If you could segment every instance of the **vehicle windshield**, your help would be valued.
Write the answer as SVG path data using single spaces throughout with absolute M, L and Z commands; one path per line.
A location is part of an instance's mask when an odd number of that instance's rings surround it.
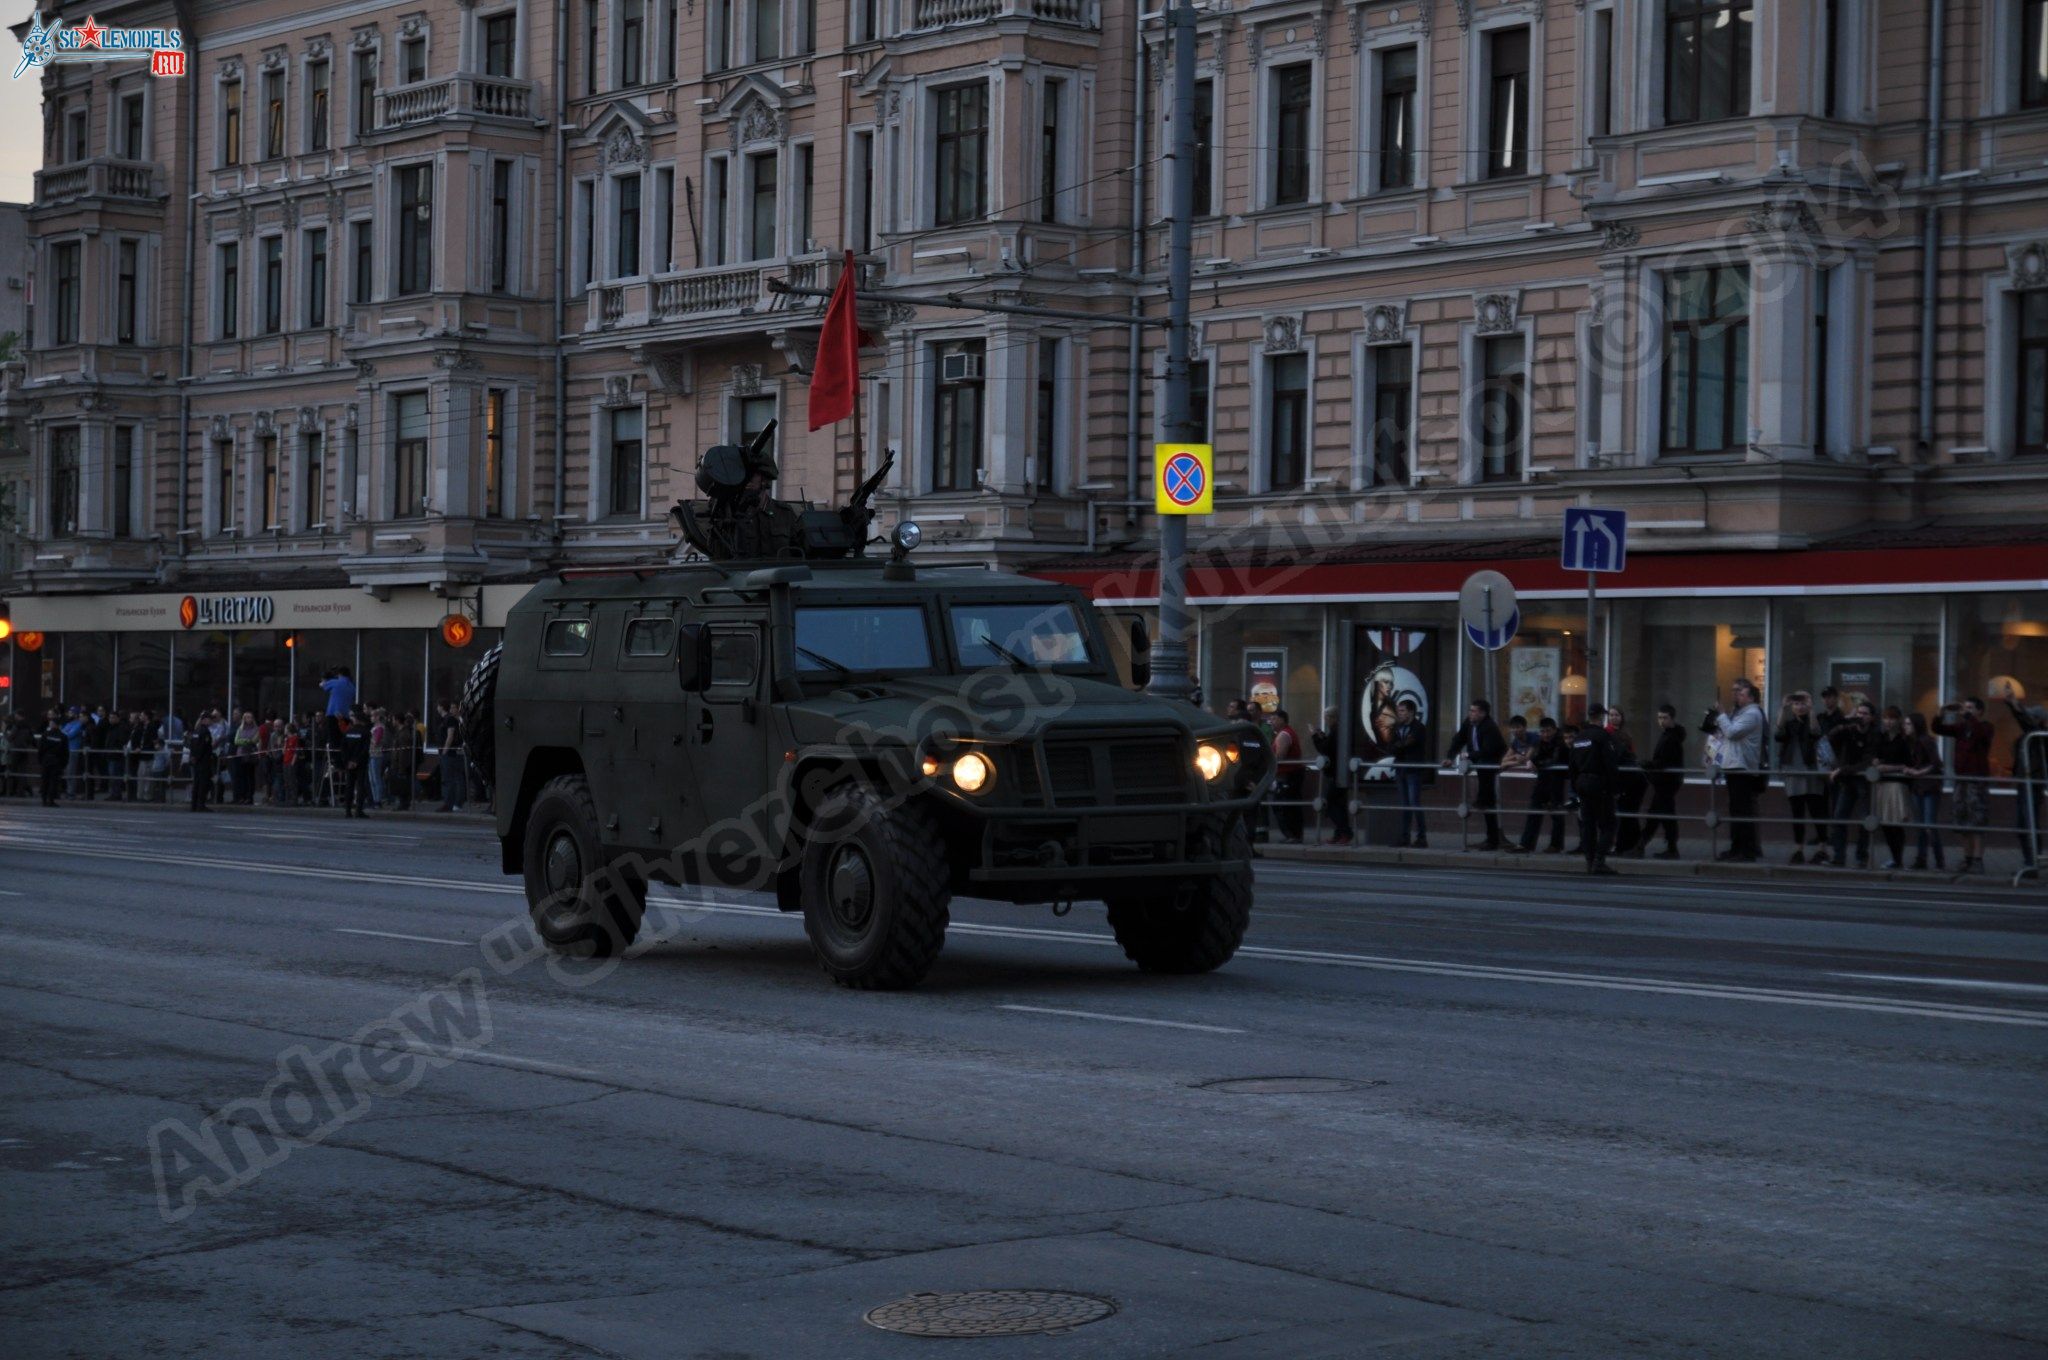
M 950 615 L 955 647 L 963 666 L 972 669 L 1003 665 L 1045 667 L 1092 665 L 1093 660 L 1085 631 L 1072 605 L 1064 601 L 1030 602 L 962 602 L 951 605 Z
M 917 606 L 863 606 L 798 608 L 795 618 L 796 663 L 799 674 L 828 674 L 882 671 L 903 672 L 926 671 L 934 666 L 924 610 Z

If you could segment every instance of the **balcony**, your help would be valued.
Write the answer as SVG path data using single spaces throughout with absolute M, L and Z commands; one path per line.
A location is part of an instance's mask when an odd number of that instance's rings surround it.
M 479 117 L 531 122 L 535 115 L 534 85 L 526 81 L 467 73 L 379 92 L 376 98 L 376 123 L 379 132 L 399 131 L 451 117 Z
M 36 205 L 43 206 L 91 198 L 139 201 L 155 201 L 161 196 L 156 183 L 157 166 L 152 162 L 98 157 L 85 161 L 36 171 Z
M 1100 29 L 1098 0 L 913 0 L 912 31 L 921 31 L 983 23 L 1006 19 L 1030 20 L 1091 29 Z
M 821 255 L 785 260 L 768 260 L 655 275 L 648 279 L 593 284 L 586 297 L 585 333 L 598 333 L 628 328 L 660 328 L 663 337 L 695 338 L 758 332 L 777 324 L 813 324 L 823 308 L 823 299 L 776 294 L 767 287 L 772 279 L 805 288 L 829 287 L 833 277 L 828 260 Z

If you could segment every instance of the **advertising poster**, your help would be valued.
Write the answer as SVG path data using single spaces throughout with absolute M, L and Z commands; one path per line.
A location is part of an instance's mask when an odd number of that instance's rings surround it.
M 1559 698 L 1561 651 L 1556 647 L 1517 647 L 1509 651 L 1509 694 L 1508 713 L 1501 716 L 1503 721 L 1510 715 L 1518 714 L 1526 718 L 1532 728 L 1545 716 L 1559 718 Z
M 1882 660 L 1833 660 L 1829 668 L 1829 683 L 1839 692 L 1844 710 L 1852 711 L 1858 703 L 1867 702 L 1881 714 L 1884 706 L 1885 664 Z
M 1244 650 L 1245 695 L 1253 706 L 1268 714 L 1281 707 L 1286 664 L 1286 649 L 1273 647 L 1249 647 Z
M 1396 722 L 1396 706 L 1404 699 L 1414 702 L 1425 725 L 1433 723 L 1438 663 L 1437 634 L 1432 630 L 1363 624 L 1355 629 L 1354 674 L 1360 690 L 1353 712 L 1359 725 L 1352 746 L 1353 757 L 1367 761 L 1378 760 Z

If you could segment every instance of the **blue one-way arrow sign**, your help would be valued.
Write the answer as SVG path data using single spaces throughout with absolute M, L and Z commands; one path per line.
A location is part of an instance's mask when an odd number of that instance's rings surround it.
M 1626 558 L 1626 510 L 1574 507 L 1565 509 L 1561 562 L 1565 570 L 1579 572 L 1619 572 L 1624 569 Z

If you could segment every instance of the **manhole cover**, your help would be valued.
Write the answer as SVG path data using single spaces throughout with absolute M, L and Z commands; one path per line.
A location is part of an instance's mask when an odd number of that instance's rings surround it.
M 1270 1076 L 1223 1079 L 1198 1084 L 1200 1088 L 1228 1093 L 1261 1095 L 1284 1094 L 1317 1094 L 1342 1092 L 1385 1084 L 1378 1081 L 1361 1081 L 1324 1077 L 1302 1076 Z
M 880 1306 L 865 1314 L 865 1321 L 879 1329 L 918 1336 L 959 1338 L 1035 1334 L 1065 1330 L 1105 1319 L 1117 1310 L 1108 1300 L 1082 1294 L 1032 1289 L 991 1289 L 938 1293 L 918 1293 Z

